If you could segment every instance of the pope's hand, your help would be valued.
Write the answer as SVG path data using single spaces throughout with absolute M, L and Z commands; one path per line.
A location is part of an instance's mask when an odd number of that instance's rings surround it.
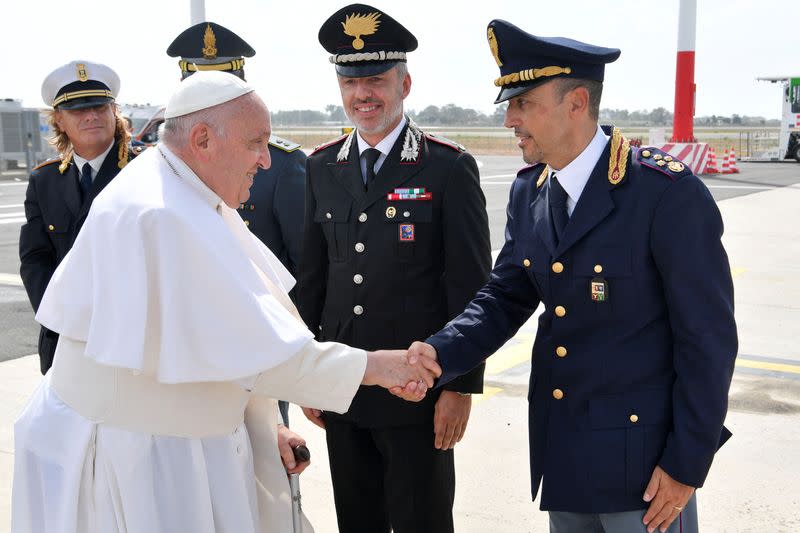
M 427 389 L 433 386 L 434 379 L 442 373 L 434 358 L 420 357 L 415 364 L 409 363 L 406 350 L 381 350 L 368 353 L 367 365 L 362 384 L 367 385 L 378 385 L 390 390 L 394 394 L 410 401 L 419 401 L 424 398 Z
M 306 441 L 301 437 L 282 424 L 278 424 L 278 446 L 283 464 L 289 474 L 300 473 L 310 464 L 310 461 L 300 462 L 296 461 L 294 454 L 294 448 L 301 445 L 305 445 Z
M 407 352 L 406 356 L 410 365 L 415 366 L 420 365 L 427 366 L 433 363 L 438 371 L 436 375 L 438 378 L 441 374 L 441 369 L 438 364 L 436 350 L 431 345 L 421 342 L 414 342 Z M 414 384 L 410 383 L 404 387 L 398 386 L 390 388 L 389 391 L 396 396 L 413 401 L 419 401 L 409 397 L 414 395 L 413 391 L 408 389 Z

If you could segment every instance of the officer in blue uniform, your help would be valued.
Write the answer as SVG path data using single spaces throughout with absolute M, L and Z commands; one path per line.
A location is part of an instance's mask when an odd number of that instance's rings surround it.
M 272 135 L 269 140 L 269 151 L 272 165 L 267 170 L 259 169 L 255 176 L 248 201 L 240 205 L 238 211 L 247 226 L 278 258 L 291 274 L 296 277 L 302 243 L 306 156 L 297 143 Z M 187 28 L 170 45 L 166 53 L 172 57 L 181 57 L 179 63 L 183 79 L 198 71 L 209 70 L 221 70 L 245 79 L 244 69 L 245 57 L 255 56 L 255 50 L 233 31 L 213 22 L 203 22 Z M 279 402 L 284 422 L 288 422 L 288 405 L 284 402 Z
M 724 224 L 708 188 L 682 163 L 654 148 L 634 149 L 616 128 L 597 126 L 604 65 L 617 59 L 621 51 L 594 46 L 568 39 L 535 37 L 500 19 L 488 25 L 489 46 L 500 69 L 498 102 L 509 101 L 504 125 L 514 129 L 526 163 L 511 186 L 505 242 L 488 282 L 462 314 L 424 343 L 414 343 L 409 355 L 412 360 L 422 354 L 437 355 L 443 370 L 439 386 L 470 370 L 503 345 L 542 303 L 544 307 L 533 348 L 529 393 L 530 455 L 533 498 L 541 491 L 541 509 L 549 511 L 551 532 L 594 532 L 621 533 L 659 530 L 689 532 L 698 530 L 694 490 L 702 486 L 718 448 L 731 434 L 723 427 L 737 346 L 730 267 L 721 239 Z
M 53 144 L 59 152 L 59 157 L 45 162 L 33 169 L 30 175 L 25 200 L 26 223 L 22 226 L 19 240 L 20 274 L 34 311 L 36 311 L 54 271 L 71 248 L 88 214 L 93 200 L 120 171 L 143 148 L 130 146 L 130 133 L 114 101 L 121 85 L 118 75 L 107 65 L 78 60 L 59 67 L 48 75 L 42 84 L 42 98 L 54 108 L 47 118 L 54 133 Z M 41 326 L 38 347 L 41 373 L 46 373 L 52 364 L 58 338 L 57 333 Z

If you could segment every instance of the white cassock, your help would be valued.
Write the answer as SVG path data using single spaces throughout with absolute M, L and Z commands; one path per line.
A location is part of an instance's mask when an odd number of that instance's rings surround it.
M 271 397 L 337 412 L 346 412 L 364 374 L 366 352 L 333 343 L 317 343 L 299 321 L 286 295 L 295 282 L 270 251 L 247 230 L 240 218 L 176 156 L 161 144 L 138 157 L 98 196 L 71 252 L 55 272 L 39 308 L 36 320 L 61 335 L 54 364 L 15 424 L 15 465 L 12 504 L 13 533 L 154 533 L 289 532 L 292 527 L 288 480 L 277 450 L 277 409 Z

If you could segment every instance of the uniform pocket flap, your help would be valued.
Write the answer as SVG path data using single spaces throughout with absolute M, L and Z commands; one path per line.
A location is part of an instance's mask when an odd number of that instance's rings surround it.
M 393 223 L 416 222 L 431 222 L 432 218 L 432 203 L 429 201 L 416 200 L 414 201 L 406 201 L 390 202 L 385 210 L 384 217 L 385 222 Z
M 327 222 L 345 222 L 349 220 L 352 204 L 345 204 L 329 205 L 322 204 L 318 205 L 314 214 L 314 221 L 322 223 Z
M 640 391 L 598 396 L 591 400 L 589 409 L 591 429 L 623 428 L 644 425 L 663 425 L 671 416 L 671 389 L 648 389 Z
M 632 275 L 631 252 L 629 248 L 621 246 L 613 246 L 590 250 L 582 250 L 576 253 L 574 259 L 573 271 L 575 276 L 596 277 L 596 276 L 607 277 L 628 277 Z

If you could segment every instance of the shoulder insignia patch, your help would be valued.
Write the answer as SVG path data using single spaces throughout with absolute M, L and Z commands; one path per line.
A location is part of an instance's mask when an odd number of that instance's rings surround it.
M 33 170 L 37 170 L 46 166 L 56 163 L 61 163 L 61 159 L 59 158 L 55 158 L 46 161 L 34 167 Z
M 312 152 L 312 155 L 327 148 L 338 144 L 344 141 L 350 134 L 345 134 L 340 137 L 331 141 L 326 142 L 316 146 Z
M 682 162 L 676 159 L 668 153 L 654 147 L 644 147 L 637 152 L 636 159 L 641 165 L 657 171 L 667 176 L 673 181 L 692 174 L 691 169 Z
M 425 132 L 425 137 L 430 140 L 437 143 L 459 152 L 464 152 L 467 150 L 466 147 L 452 140 L 429 133 Z
M 269 144 L 273 146 L 286 152 L 291 152 L 295 151 L 301 147 L 300 144 L 277 136 L 271 135 L 269 139 Z

